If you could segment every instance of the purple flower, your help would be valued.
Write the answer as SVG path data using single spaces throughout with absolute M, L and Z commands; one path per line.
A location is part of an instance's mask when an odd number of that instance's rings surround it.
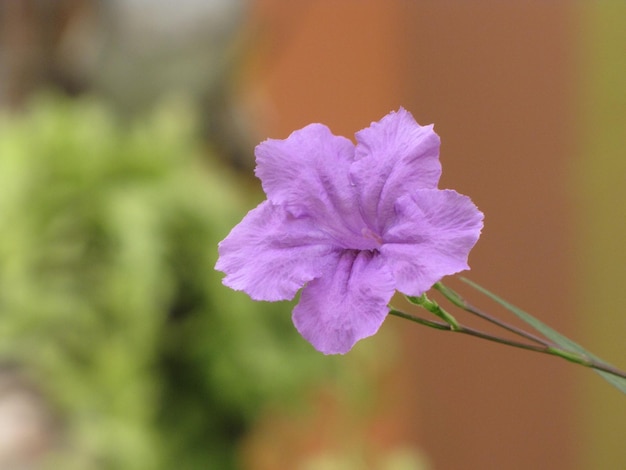
M 304 287 L 300 300 L 293 312 L 293 322 L 300 333 L 317 349 L 326 354 L 347 353 L 358 340 L 375 334 L 388 314 L 388 303 L 396 289 L 407 295 L 420 296 L 444 276 L 468 269 L 467 258 L 481 232 L 483 215 L 470 200 L 454 191 L 436 189 L 441 172 L 439 160 L 440 139 L 431 126 L 419 126 L 408 111 L 401 108 L 356 134 L 356 146 L 348 139 L 333 135 L 325 125 L 312 124 L 294 132 L 285 140 L 269 139 L 256 146 L 257 173 L 268 199 L 248 213 L 220 244 L 216 269 L 226 273 L 223 283 L 231 288 L 244 291 L 255 300 L 274 301 L 292 299 L 300 288 Z

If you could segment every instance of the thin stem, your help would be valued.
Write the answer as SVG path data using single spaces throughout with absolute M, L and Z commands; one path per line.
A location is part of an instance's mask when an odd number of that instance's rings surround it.
M 455 326 L 442 322 L 427 320 L 417 316 L 391 308 L 390 309 L 390 314 L 434 329 L 459 333 L 468 335 L 517 348 L 560 357 L 569 361 L 626 379 L 626 372 L 620 370 L 606 364 L 597 361 L 587 356 L 565 351 L 549 344 L 538 345 L 522 343 L 482 332 L 478 330 L 458 324 Z
M 434 288 L 438 290 L 452 303 L 460 308 L 476 315 L 483 319 L 525 338 L 547 347 L 549 354 L 555 355 L 572 362 L 601 371 L 606 372 L 621 378 L 626 378 L 626 372 L 623 371 L 611 365 L 584 353 L 570 351 L 562 349 L 559 345 L 512 326 L 485 313 L 472 305 L 457 293 L 439 282 L 434 285 Z
M 602 371 L 613 375 L 619 377 L 626 379 L 626 372 L 619 369 L 615 367 L 602 362 L 597 361 L 587 356 L 583 356 L 587 363 L 577 362 L 576 360 L 568 358 L 563 354 L 557 354 L 567 360 L 592 368 L 596 370 Z M 561 353 L 572 354 L 565 351 L 561 351 Z
M 517 335 L 541 345 L 547 347 L 553 344 L 537 336 L 527 332 L 508 323 L 493 317 L 490 315 L 473 306 L 457 293 L 451 289 L 438 282 L 433 287 L 441 293 L 445 298 L 458 307 L 477 316 L 482 319 L 498 326 Z
M 427 320 L 420 317 L 391 308 L 389 313 L 395 316 L 435 329 L 466 334 L 472 336 L 522 349 L 554 355 L 554 353 L 549 351 L 549 346 L 537 346 L 510 340 L 493 335 L 468 327 L 459 324 L 456 328 L 447 323 Z
M 414 296 L 406 296 L 407 300 L 415 305 L 421 306 L 422 307 L 435 315 L 451 326 L 451 329 L 457 329 L 459 326 L 458 322 L 453 315 L 452 315 L 438 305 L 437 302 L 430 300 L 425 293 L 418 297 Z
M 451 325 L 447 323 L 438 322 L 421 318 L 401 311 L 390 308 L 389 313 L 395 316 L 435 329 L 451 331 L 457 331 L 452 329 Z

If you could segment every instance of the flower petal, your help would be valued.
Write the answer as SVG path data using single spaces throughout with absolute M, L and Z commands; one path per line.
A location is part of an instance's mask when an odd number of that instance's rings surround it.
M 243 219 L 218 246 L 220 255 L 215 267 L 226 274 L 223 284 L 236 290 L 244 290 L 252 299 L 273 301 L 291 299 L 305 283 L 314 279 L 323 273 L 327 264 L 332 261 L 335 248 L 330 244 L 325 234 L 316 229 L 311 220 L 307 218 L 297 218 L 287 212 L 281 207 L 265 201 L 246 215 Z
M 319 278 L 307 284 L 302 293 L 300 301 L 293 311 L 293 321 L 300 334 L 318 350 L 326 354 L 347 353 L 358 340 L 372 335 L 377 332 L 388 312 L 387 305 L 395 290 L 393 277 L 379 254 L 369 251 L 345 250 L 335 258 L 335 265 L 328 266 L 328 270 Z
M 396 204 L 396 220 L 383 235 L 384 241 L 381 252 L 389 265 L 396 280 L 398 290 L 409 295 L 421 295 L 444 276 L 468 269 L 467 259 L 470 251 L 479 238 L 483 223 L 483 215 L 469 198 L 451 190 L 421 189 L 399 199 Z
M 333 135 L 326 126 L 319 124 L 312 124 L 292 133 L 286 140 L 268 139 L 257 146 L 255 150 L 257 165 L 255 172 L 262 182 L 263 188 L 269 200 L 284 207 L 296 216 L 306 215 L 313 218 L 330 236 L 335 237 L 340 245 L 347 247 L 352 239 L 359 236 L 364 225 L 358 209 L 356 190 L 349 178 L 349 169 L 354 159 L 354 145 L 346 138 Z
M 417 188 L 436 188 L 441 174 L 441 166 L 439 162 L 440 137 L 433 131 L 433 126 L 419 126 L 409 112 L 401 107 L 398 112 L 393 112 L 356 134 L 357 143 L 355 156 L 356 160 L 351 169 L 351 176 L 358 189 L 363 217 L 369 223 L 371 228 L 381 233 L 386 225 L 394 216 L 394 204 L 400 196 L 407 194 Z

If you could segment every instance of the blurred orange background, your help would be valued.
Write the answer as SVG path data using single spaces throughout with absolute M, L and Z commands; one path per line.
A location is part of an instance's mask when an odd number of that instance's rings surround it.
M 623 164 L 626 115 L 626 56 L 622 9 L 613 2 L 481 2 L 442 1 L 342 2 L 257 2 L 267 32 L 253 86 L 264 90 L 271 108 L 261 125 L 266 135 L 281 137 L 310 122 L 324 122 L 337 133 L 348 136 L 401 105 L 410 110 L 422 125 L 433 122 L 442 139 L 443 185 L 469 195 L 486 214 L 484 234 L 472 254 L 470 277 L 623 367 L 626 347 L 620 301 L 624 267 L 615 260 L 624 258 L 624 215 L 611 198 L 625 198 Z M 387 391 L 386 400 L 396 408 L 398 439 L 417 444 L 437 469 L 493 469 L 616 468 L 626 464 L 626 454 L 622 445 L 626 408 L 623 398 L 591 373 L 556 360 L 401 325 L 391 318 L 384 327 L 402 327 L 406 350 L 396 373 L 402 376 L 399 389 Z M 616 249 L 603 257 L 608 242 Z M 599 154 L 611 140 L 615 145 Z M 602 226 L 602 234 L 590 228 Z

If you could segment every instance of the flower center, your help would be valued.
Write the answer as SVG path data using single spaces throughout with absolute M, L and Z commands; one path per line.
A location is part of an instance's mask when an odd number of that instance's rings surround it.
M 378 250 L 383 243 L 382 237 L 367 227 L 366 227 L 361 230 L 361 234 L 367 247 L 366 249 L 374 250 Z

